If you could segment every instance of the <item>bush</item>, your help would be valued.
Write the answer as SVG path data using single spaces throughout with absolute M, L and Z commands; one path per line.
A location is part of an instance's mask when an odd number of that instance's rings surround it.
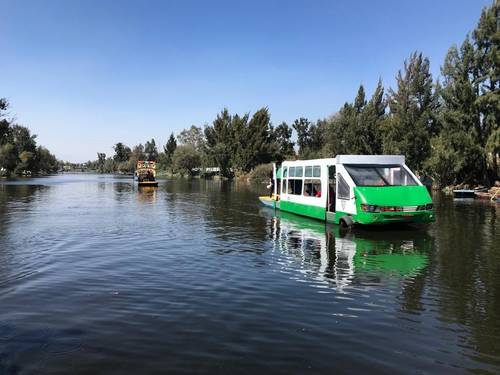
M 258 181 L 266 181 L 270 178 L 272 177 L 273 169 L 272 163 L 267 163 L 269 164 L 262 164 L 255 167 L 251 172 L 249 177 L 251 180 Z
M 193 169 L 201 166 L 201 157 L 199 152 L 191 145 L 181 145 L 176 148 L 172 160 L 175 171 L 183 176 L 187 174 L 191 177 L 194 173 Z

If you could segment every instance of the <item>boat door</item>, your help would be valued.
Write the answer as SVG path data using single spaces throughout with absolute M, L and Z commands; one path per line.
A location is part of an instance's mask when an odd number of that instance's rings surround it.
M 328 192 L 327 205 L 327 212 L 331 212 L 333 213 L 335 212 L 336 202 L 336 176 L 335 167 L 334 165 L 332 166 L 328 166 L 328 180 L 327 178 L 328 183 L 327 192 Z
M 348 214 L 349 215 L 356 215 L 356 206 L 354 198 L 354 189 L 355 184 L 351 177 L 345 168 L 343 164 L 336 164 L 335 169 L 336 175 L 335 207 L 336 211 Z

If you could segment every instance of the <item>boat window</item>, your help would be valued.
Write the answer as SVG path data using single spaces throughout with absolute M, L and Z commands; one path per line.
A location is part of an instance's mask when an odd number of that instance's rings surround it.
M 314 166 L 313 171 L 313 177 L 321 177 L 321 167 L 319 166 Z
M 287 194 L 287 184 L 288 180 L 287 179 L 283 179 L 282 182 L 282 192 L 283 194 Z
M 412 176 L 400 165 L 345 165 L 346 169 L 353 179 L 357 186 L 413 186 L 418 184 Z
M 302 186 L 303 180 L 301 179 L 289 179 L 288 182 L 288 194 L 299 195 L 303 194 L 302 193 Z
M 304 190 L 303 194 L 304 196 L 308 196 L 320 198 L 321 196 L 321 180 L 317 179 L 306 179 L 304 182 Z
M 339 199 L 350 199 L 350 191 L 349 187 L 347 183 L 341 175 L 340 172 L 337 176 L 338 185 L 337 194 Z
M 304 176 L 307 177 L 311 177 L 313 176 L 312 167 L 313 166 L 306 166 L 305 168 L 305 172 Z
M 289 168 L 285 167 L 284 166 L 283 170 L 282 174 L 283 173 L 282 177 L 285 178 L 287 177 L 287 169 Z
M 295 177 L 302 177 L 303 175 L 303 167 L 296 167 L 295 172 Z
M 289 177 L 295 177 L 295 169 L 297 168 L 293 167 L 290 167 L 289 170 Z

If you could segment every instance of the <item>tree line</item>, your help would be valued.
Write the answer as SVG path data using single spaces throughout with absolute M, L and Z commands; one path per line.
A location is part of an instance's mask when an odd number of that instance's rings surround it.
M 58 162 L 55 156 L 48 151 L 45 147 L 37 145 L 36 138 L 27 127 L 22 126 L 7 118 L 7 112 L 9 104 L 6 99 L 0 97 L 0 176 L 23 175 L 31 175 L 57 172 L 58 168 Z
M 159 153 L 154 139 L 131 149 L 121 143 L 115 144 L 115 156 L 107 158 L 99 153 L 96 168 L 103 171 L 132 171 L 135 160 L 142 158 L 158 161 L 159 167 L 183 174 L 191 174 L 199 168 L 217 167 L 221 175 L 229 178 L 252 171 L 258 165 L 287 159 L 332 157 L 338 154 L 405 154 L 408 165 L 420 175 L 427 175 L 439 186 L 461 183 L 490 184 L 499 179 L 500 141 L 500 70 L 500 32 L 498 25 L 500 2 L 496 0 L 492 5 L 483 10 L 476 28 L 465 39 L 460 47 L 451 46 L 441 68 L 441 77 L 436 79 L 431 76 L 429 59 L 419 52 L 411 53 L 397 73 L 395 87 L 386 90 L 380 78 L 372 96 L 367 96 L 364 86 L 360 85 L 356 96 L 352 102 L 347 102 L 332 116 L 312 122 L 305 118 L 300 118 L 288 125 L 285 121 L 274 128 L 268 108 L 261 108 L 253 114 L 232 114 L 226 109 L 222 110 L 210 124 L 203 127 L 192 126 L 176 136 L 172 134 Z

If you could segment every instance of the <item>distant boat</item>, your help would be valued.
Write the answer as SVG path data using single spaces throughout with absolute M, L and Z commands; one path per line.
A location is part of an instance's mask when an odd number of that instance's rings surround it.
M 453 190 L 453 194 L 454 198 L 475 198 L 475 190 L 465 189 L 456 189 L 458 190 Z
M 138 186 L 145 186 L 154 187 L 158 186 L 158 182 L 156 180 L 156 161 L 137 161 L 135 170 L 134 175 L 134 179 L 138 184 Z

